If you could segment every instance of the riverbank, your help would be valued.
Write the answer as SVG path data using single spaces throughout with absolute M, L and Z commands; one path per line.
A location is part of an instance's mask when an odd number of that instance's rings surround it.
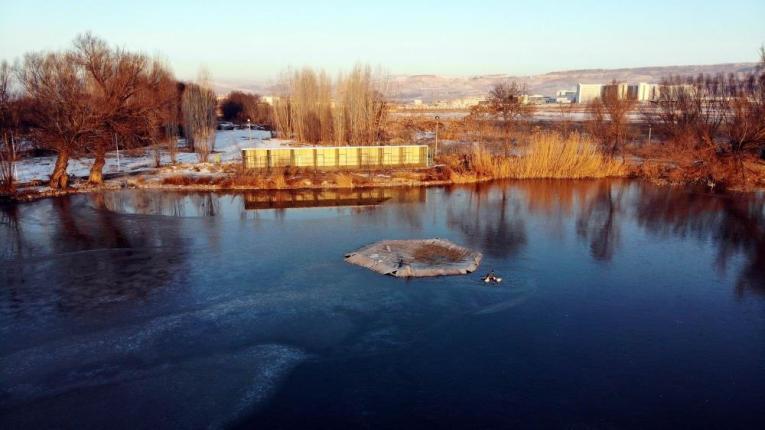
M 110 173 L 102 185 L 91 185 L 82 174 L 70 177 L 71 186 L 64 190 L 53 190 L 39 179 L 19 184 L 16 193 L 1 199 L 16 201 L 28 201 L 64 195 L 126 188 L 183 191 L 248 191 L 349 189 L 434 186 L 478 183 L 501 179 L 587 179 L 623 177 L 640 178 L 661 186 L 700 186 L 718 190 L 743 191 L 756 191 L 765 189 L 765 162 L 753 156 L 737 158 L 704 157 L 704 154 L 636 153 L 626 157 L 612 157 L 604 155 L 600 147 L 585 136 L 574 133 L 564 137 L 556 133 L 536 133 L 530 136 L 519 153 L 498 154 L 478 145 L 467 146 L 461 150 L 438 155 L 435 166 L 423 168 L 401 168 L 377 170 L 318 170 L 306 168 L 285 167 L 268 170 L 246 170 L 234 156 L 238 151 L 226 151 L 228 158 L 213 157 L 217 161 L 204 163 L 192 162 L 172 164 L 157 168 L 144 168 L 138 171 Z
M 268 172 L 244 172 L 238 163 L 215 164 L 211 163 L 199 163 L 201 164 L 168 166 L 134 175 L 114 175 L 99 186 L 89 184 L 86 177 L 73 178 L 68 189 L 56 190 L 44 185 L 33 183 L 20 185 L 16 194 L 2 197 L 5 201 L 28 202 L 45 198 L 76 194 L 123 189 L 166 190 L 171 191 L 268 191 L 381 188 L 440 186 L 467 182 L 451 180 L 447 168 L 441 165 L 427 168 L 386 170 L 365 172 L 339 171 L 312 171 L 296 169 L 281 169 Z M 493 177 L 474 177 L 471 182 L 476 183 L 490 181 Z
M 704 186 L 714 188 L 711 184 L 686 181 L 681 171 L 675 172 L 668 163 L 655 160 L 626 162 L 620 170 L 595 174 L 570 176 L 536 175 L 532 173 L 522 176 L 507 173 L 495 164 L 503 165 L 501 160 L 492 162 L 488 157 L 478 163 L 484 163 L 482 168 L 468 165 L 455 169 L 455 164 L 463 163 L 467 160 L 446 160 L 447 164 L 439 164 L 428 168 L 363 171 L 318 171 L 299 169 L 279 169 L 268 172 L 243 171 L 239 162 L 181 164 L 168 166 L 133 174 L 112 175 L 100 185 L 91 185 L 85 177 L 72 178 L 70 187 L 62 190 L 53 189 L 38 181 L 20 184 L 15 195 L 0 196 L 0 201 L 29 202 L 50 197 L 125 189 L 180 191 L 284 191 L 416 187 L 425 187 L 480 183 L 505 179 L 569 179 L 630 178 L 640 179 L 659 186 L 670 187 Z M 727 191 L 744 192 L 763 191 L 765 184 L 760 179 L 756 187 L 745 189 L 730 187 Z M 765 170 L 764 166 L 757 166 L 759 172 Z

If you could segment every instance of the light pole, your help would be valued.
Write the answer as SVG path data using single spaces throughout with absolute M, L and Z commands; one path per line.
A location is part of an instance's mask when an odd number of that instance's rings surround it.
M 438 140 L 439 122 L 440 116 L 436 114 L 435 118 L 436 122 L 435 135 L 435 141 L 434 158 L 434 162 L 438 152 Z
M 252 139 L 252 135 L 251 130 L 252 132 L 251 126 L 251 122 L 250 118 L 247 119 L 248 131 L 248 140 L 251 141 Z
M 120 158 L 119 148 L 116 134 L 114 134 L 114 141 L 116 149 L 116 153 L 117 169 L 119 171 L 121 171 Z

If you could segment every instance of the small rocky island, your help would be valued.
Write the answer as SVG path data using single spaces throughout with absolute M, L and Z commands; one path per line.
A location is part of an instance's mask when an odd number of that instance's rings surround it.
M 482 257 L 481 253 L 457 245 L 449 241 L 438 238 L 434 239 L 406 240 L 386 240 L 374 243 L 345 255 L 345 261 L 364 267 L 382 274 L 398 277 L 422 277 L 452 275 L 462 275 L 474 272 L 478 267 Z

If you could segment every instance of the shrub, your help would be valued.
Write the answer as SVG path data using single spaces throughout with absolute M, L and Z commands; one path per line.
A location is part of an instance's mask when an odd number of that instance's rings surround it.
M 343 188 L 352 188 L 354 185 L 353 175 L 346 173 L 337 173 L 334 178 L 337 186 Z

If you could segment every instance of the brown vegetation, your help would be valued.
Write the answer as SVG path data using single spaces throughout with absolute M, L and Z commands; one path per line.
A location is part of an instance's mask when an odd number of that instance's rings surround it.
M 73 58 L 77 66 L 82 68 L 90 102 L 89 106 L 96 116 L 97 128 L 86 137 L 86 150 L 95 156 L 89 179 L 92 184 L 102 184 L 102 172 L 107 151 L 113 146 L 115 136 L 119 136 L 122 143 L 127 146 L 139 146 L 156 145 L 161 138 L 162 125 L 169 120 L 168 110 L 175 95 L 168 88 L 175 88 L 175 82 L 170 73 L 160 62 L 151 60 L 143 54 L 131 53 L 120 48 L 111 49 L 106 42 L 86 33 L 75 40 Z
M 241 92 L 242 91 L 233 91 L 226 96 L 221 103 L 220 107 L 223 119 L 229 121 L 239 124 L 245 124 L 249 121 L 253 124 L 271 126 L 272 119 L 270 106 L 266 103 L 262 102 L 259 95 Z
M 525 85 L 521 85 L 514 81 L 497 83 L 489 92 L 488 103 L 485 107 L 485 112 L 499 119 L 505 134 L 505 146 L 509 148 L 510 142 L 510 133 L 519 121 L 528 120 L 534 112 L 534 106 L 528 103 L 525 99 L 527 92 Z
M 590 124 L 590 133 L 601 145 L 604 149 L 605 153 L 612 157 L 622 151 L 630 134 L 630 127 L 628 114 L 633 111 L 637 104 L 636 98 L 628 93 L 622 93 L 625 87 L 613 81 L 612 84 L 605 87 L 603 96 L 589 103 L 587 107 L 591 117 Z
M 0 65 L 0 184 L 0 194 L 11 194 L 15 192 L 15 163 L 17 158 L 16 147 L 16 140 L 20 122 L 18 105 L 20 102 L 17 95 L 12 88 L 12 73 L 11 68 L 7 62 L 3 61 Z
M 414 261 L 430 265 L 436 265 L 440 264 L 460 262 L 471 254 L 469 250 L 461 248 L 445 246 L 438 243 L 424 243 L 419 245 L 413 250 L 412 257 Z
M 661 169 L 661 178 L 670 181 L 693 182 L 746 189 L 763 184 L 762 172 L 765 168 L 760 160 L 765 154 L 765 51 L 761 51 L 761 65 L 753 72 L 745 76 L 709 76 L 701 75 L 695 78 L 672 77 L 662 83 L 659 99 L 652 107 L 643 110 L 643 115 L 647 123 L 655 130 L 662 140 L 656 147 L 648 149 L 671 160 L 671 168 Z M 649 165 L 642 170 L 649 174 L 658 169 Z
M 346 76 L 340 76 L 334 85 L 324 71 L 316 72 L 309 67 L 289 74 L 282 81 L 283 94 L 274 106 L 274 120 L 276 128 L 281 136 L 292 138 L 300 142 L 345 145 L 370 145 L 380 140 L 387 113 L 387 103 L 384 98 L 385 80 L 380 74 L 373 74 L 370 67 L 358 65 Z
M 111 48 L 103 41 L 86 33 L 75 40 L 73 49 L 61 52 L 35 53 L 26 55 L 18 71 L 19 81 L 24 91 L 23 95 L 28 101 L 24 115 L 28 118 L 30 131 L 26 137 L 39 146 L 55 151 L 58 155 L 49 185 L 55 189 L 66 188 L 68 184 L 67 168 L 69 157 L 87 154 L 95 157 L 90 176 L 91 183 L 98 184 L 102 183 L 102 169 L 105 163 L 105 155 L 118 137 L 123 146 L 144 146 L 155 144 L 161 139 L 166 124 L 175 123 L 172 102 L 174 95 L 175 80 L 167 68 L 158 61 L 150 59 L 144 55 L 129 52 L 120 48 Z
M 182 96 L 182 109 L 184 120 L 184 130 L 186 138 L 192 148 L 198 155 L 201 162 L 206 162 L 209 155 L 214 149 L 215 135 L 217 124 L 216 112 L 217 104 L 215 94 L 208 84 L 208 79 L 204 72 L 201 72 L 197 83 L 187 83 Z
M 628 173 L 626 165 L 602 153 L 598 145 L 589 139 L 579 134 L 571 134 L 565 137 L 558 133 L 550 132 L 533 133 L 520 148 L 521 154 L 509 156 L 494 154 L 477 144 L 468 153 L 446 156 L 441 160 L 450 168 L 450 178 L 455 182 L 469 182 L 483 178 L 515 178 L 519 179 L 538 178 L 594 178 L 624 176 Z

